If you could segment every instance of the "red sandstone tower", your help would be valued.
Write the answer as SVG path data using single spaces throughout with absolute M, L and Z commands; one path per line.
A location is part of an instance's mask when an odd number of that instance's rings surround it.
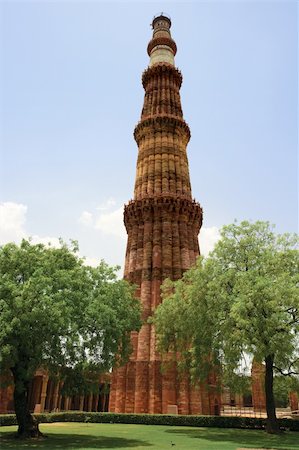
M 160 294 L 160 285 L 166 277 L 175 280 L 180 278 L 185 270 L 194 264 L 199 252 L 198 236 L 202 222 L 202 211 L 200 205 L 192 199 L 186 147 L 190 138 L 190 130 L 183 118 L 179 91 L 182 81 L 182 75 L 173 63 L 177 48 L 170 34 L 171 20 L 162 14 L 152 21 L 153 36 L 147 48 L 150 59 L 149 66 L 142 75 L 142 83 L 145 90 L 144 103 L 140 121 L 134 131 L 134 137 L 139 149 L 134 193 L 134 197 L 125 208 L 124 221 L 128 236 L 124 277 L 138 286 L 137 292 L 143 307 L 143 318 L 145 322 L 161 301 Z M 215 402 L 205 389 L 192 389 L 188 378 L 181 379 L 177 374 L 175 366 L 165 372 L 161 373 L 161 356 L 156 349 L 155 329 L 151 324 L 145 323 L 140 332 L 132 335 L 132 340 L 134 351 L 128 364 L 114 372 L 112 379 L 109 410 L 113 412 L 140 413 L 165 413 L 176 410 L 181 414 L 214 413 Z

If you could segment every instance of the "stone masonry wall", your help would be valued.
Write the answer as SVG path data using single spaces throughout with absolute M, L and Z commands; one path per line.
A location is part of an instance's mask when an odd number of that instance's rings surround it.
M 113 372 L 111 385 L 109 410 L 113 412 L 140 413 L 167 413 L 171 409 L 181 414 L 212 413 L 215 403 L 215 395 L 203 386 L 195 388 L 190 383 L 188 376 L 182 377 L 178 375 L 175 362 L 165 370 L 161 371 L 162 359 L 156 348 L 156 339 L 154 327 L 146 321 L 161 302 L 160 289 L 162 282 L 167 278 L 178 280 L 185 271 L 194 264 L 199 253 L 198 235 L 202 224 L 202 208 L 192 198 L 187 155 L 186 148 L 190 138 L 190 130 L 183 117 L 179 91 L 182 83 L 182 75 L 169 61 L 160 61 L 148 68 L 143 74 L 142 79 L 145 95 L 141 118 L 134 131 L 134 135 L 138 148 L 138 153 L 134 197 L 125 207 L 124 221 L 128 236 L 124 275 L 125 279 L 137 285 L 137 293 L 142 305 L 144 323 L 139 333 L 132 333 L 133 352 L 127 365 Z M 161 23 L 164 44 L 169 42 L 169 51 L 176 51 L 174 41 L 168 37 L 165 22 Z M 154 51 L 156 43 L 155 37 L 148 46 L 150 54 Z M 158 34 L 157 28 L 154 33 Z

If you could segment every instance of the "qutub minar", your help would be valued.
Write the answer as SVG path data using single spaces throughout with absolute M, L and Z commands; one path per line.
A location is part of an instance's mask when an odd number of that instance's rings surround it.
M 134 197 L 125 208 L 124 221 L 128 236 L 124 278 L 138 286 L 137 293 L 143 308 L 143 320 L 147 319 L 161 302 L 160 289 L 163 280 L 167 278 L 178 280 L 186 270 L 194 264 L 199 253 L 198 235 L 202 224 L 202 208 L 192 198 L 186 147 L 190 139 L 190 129 L 184 120 L 179 92 L 182 82 L 182 75 L 175 66 L 174 57 L 177 51 L 177 46 L 170 33 L 171 20 L 162 13 L 152 21 L 153 36 L 146 49 L 150 58 L 149 66 L 142 75 L 142 83 L 145 90 L 144 102 L 140 121 L 134 131 L 134 137 L 138 146 L 138 155 Z M 110 412 L 143 413 L 158 413 L 177 412 L 181 414 L 214 413 L 217 400 L 209 389 L 192 387 L 188 379 L 179 377 L 175 365 L 162 374 L 161 367 L 161 355 L 157 352 L 154 326 L 146 322 L 138 333 L 132 333 L 133 353 L 128 364 L 113 373 L 111 387 L 109 408 Z
M 128 364 L 109 374 L 99 377 L 98 392 L 68 396 L 62 393 L 63 380 L 58 380 L 42 368 L 37 370 L 30 384 L 28 395 L 28 404 L 31 412 L 80 410 L 85 411 L 102 411 L 140 413 L 219 414 L 221 405 L 232 405 L 232 400 L 240 408 L 244 403 L 244 396 L 233 394 L 222 385 L 222 403 L 220 392 L 215 388 L 216 378 L 212 372 L 206 382 L 196 386 L 192 385 L 187 375 L 183 376 L 177 373 L 176 364 L 169 365 L 167 370 L 161 371 L 162 359 L 156 348 L 155 329 L 146 320 L 161 302 L 160 287 L 165 278 L 176 280 L 194 264 L 199 253 L 198 236 L 202 222 L 202 209 L 192 198 L 186 149 L 190 136 L 190 130 L 183 118 L 179 92 L 183 75 L 175 68 L 174 61 L 177 47 L 170 34 L 171 20 L 162 13 L 152 21 L 153 37 L 148 45 L 149 66 L 142 76 L 145 95 L 141 118 L 133 133 L 138 146 L 138 156 L 134 198 L 125 208 L 124 220 L 128 235 L 124 277 L 137 285 L 137 293 L 142 304 L 145 323 L 139 333 L 132 333 L 133 352 Z M 253 411 L 265 411 L 265 395 L 263 386 L 264 366 L 254 363 L 252 369 L 252 401 Z M 0 386 L 0 413 L 14 412 L 13 392 L 14 388 L 12 380 L 4 379 L 7 387 Z M 298 396 L 294 392 L 290 396 L 291 410 L 298 410 Z M 106 389 L 110 383 L 110 397 Z

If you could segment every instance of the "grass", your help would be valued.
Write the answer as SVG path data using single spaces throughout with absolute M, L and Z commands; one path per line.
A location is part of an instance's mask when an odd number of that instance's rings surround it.
M 16 440 L 13 435 L 17 427 L 0 427 L 0 446 L 1 450 L 26 450 L 30 449 L 39 450 L 49 449 L 54 450 L 73 450 L 114 449 L 157 450 L 161 449 L 186 450 L 234 450 L 248 448 L 260 449 L 299 450 L 299 433 L 289 432 L 279 436 L 267 435 L 264 431 L 258 430 L 223 429 L 217 428 L 200 428 L 141 425 L 111 424 L 58 423 L 53 424 L 40 424 L 41 431 L 47 435 L 47 439 L 22 441 Z

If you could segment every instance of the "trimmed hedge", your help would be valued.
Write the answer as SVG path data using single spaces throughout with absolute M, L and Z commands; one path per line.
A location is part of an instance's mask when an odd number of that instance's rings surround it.
M 87 412 L 73 412 L 67 412 L 40 414 L 33 415 L 39 423 L 70 422 L 101 423 L 141 424 L 146 425 L 160 425 L 177 426 L 200 427 L 234 428 L 249 429 L 265 429 L 266 420 L 259 418 L 238 417 L 216 416 L 170 415 L 132 414 L 121 414 L 109 413 Z M 279 423 L 282 428 L 294 431 L 299 431 L 299 420 L 291 419 L 279 419 Z M 0 426 L 17 425 L 15 414 L 7 414 L 5 415 L 0 415 Z
M 17 424 L 16 416 L 13 414 L 1 414 L 0 417 L 0 426 L 4 426 L 15 425 Z

